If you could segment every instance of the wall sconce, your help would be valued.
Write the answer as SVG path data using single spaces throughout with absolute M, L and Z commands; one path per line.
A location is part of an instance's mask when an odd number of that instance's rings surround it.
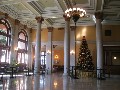
M 114 59 L 117 59 L 117 57 L 114 57 Z
M 55 58 L 55 62 L 53 63 L 58 64 L 59 63 L 59 59 L 58 55 L 55 55 L 54 60 Z
M 33 57 L 35 60 L 35 55 Z
M 57 87 L 58 83 L 56 82 L 54 82 L 54 87 Z
M 58 55 L 55 55 L 55 59 L 58 59 L 59 58 Z
M 48 50 L 47 53 L 48 55 L 52 53 Z
M 75 53 L 72 49 L 70 52 L 71 55 L 74 55 Z

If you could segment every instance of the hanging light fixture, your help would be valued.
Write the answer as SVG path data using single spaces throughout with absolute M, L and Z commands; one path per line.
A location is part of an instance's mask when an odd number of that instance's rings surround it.
M 67 9 L 64 14 L 65 17 L 69 17 L 72 18 L 75 24 L 75 28 L 76 27 L 76 23 L 80 17 L 81 18 L 84 17 L 86 15 L 86 11 L 83 9 L 76 6 L 76 1 L 74 0 L 70 0 L 73 2 L 71 2 L 73 6 L 71 6 L 72 8 Z
M 78 7 L 76 8 L 75 6 L 74 8 L 70 8 L 65 11 L 64 15 L 68 17 L 72 17 L 72 18 L 76 25 L 76 21 L 77 22 L 79 18 L 84 17 L 86 15 L 86 11 L 83 9 Z

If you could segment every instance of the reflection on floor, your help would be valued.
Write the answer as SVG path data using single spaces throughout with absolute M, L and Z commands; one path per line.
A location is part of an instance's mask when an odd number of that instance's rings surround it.
M 16 76 L 16 78 L 12 78 L 6 77 L 3 78 L 3 81 L 0 81 L 0 90 L 120 90 L 120 76 L 111 76 L 111 78 L 107 78 L 106 80 L 98 80 L 95 78 L 84 78 L 76 79 L 72 79 L 69 77 L 65 77 L 65 76 L 63 77 L 62 73 L 55 73 L 51 75 L 43 75 L 27 76 L 24 75 Z

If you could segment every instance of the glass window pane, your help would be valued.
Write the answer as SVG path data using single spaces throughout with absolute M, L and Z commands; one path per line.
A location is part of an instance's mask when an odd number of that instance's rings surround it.
M 7 41 L 7 37 L 2 35 L 0 35 L 0 44 L 2 45 L 6 45 Z
M 25 37 L 23 33 L 20 33 L 19 38 L 23 40 L 25 40 Z
M 25 49 L 25 43 L 19 41 L 18 44 L 18 48 L 21 49 Z
M 1 62 L 5 62 L 5 55 L 6 51 L 4 50 L 3 49 L 0 53 L 2 53 L 1 60 Z
M 11 31 L 10 26 L 7 20 L 1 19 L 0 26 L 0 32 L 2 32 L 0 36 L 0 44 L 3 45 L 10 46 L 10 42 L 11 38 L 8 36 L 12 35 L 10 33 Z M 10 51 L 7 49 L 5 48 L 0 51 L 1 53 L 2 51 L 2 54 L 0 56 L 0 60 L 1 62 L 5 62 L 9 63 L 10 61 Z M 2 22 L 2 23 L 1 24 L 1 22 Z M 9 29 L 8 30 L 8 28 L 9 28 Z M 3 53 L 4 52 L 4 55 Z
M 41 52 L 41 55 L 44 55 L 44 52 Z
M 0 31 L 6 33 L 7 31 L 6 27 L 4 26 L 6 25 L 0 24 Z

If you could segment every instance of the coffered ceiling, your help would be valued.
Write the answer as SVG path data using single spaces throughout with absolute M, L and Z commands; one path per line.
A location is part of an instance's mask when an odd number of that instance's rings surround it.
M 1 12 L 8 13 L 10 17 L 20 20 L 21 23 L 28 26 L 29 27 L 36 29 L 37 23 L 35 19 L 36 16 L 42 16 L 44 19 L 44 21 L 42 25 L 42 28 L 46 27 L 50 27 L 51 26 L 57 28 L 61 28 L 65 26 L 65 21 L 63 17 L 64 11 L 68 8 L 74 6 L 79 7 L 85 9 L 87 13 L 87 17 L 81 18 L 79 20 L 78 19 L 77 26 L 84 25 L 93 25 L 95 24 L 94 20 L 95 21 L 94 15 L 95 11 L 103 11 L 104 17 L 103 22 L 101 23 L 106 24 L 120 24 L 120 0 L 0 0 L 0 10 Z M 75 25 L 74 24 L 74 23 L 71 19 L 71 26 Z

